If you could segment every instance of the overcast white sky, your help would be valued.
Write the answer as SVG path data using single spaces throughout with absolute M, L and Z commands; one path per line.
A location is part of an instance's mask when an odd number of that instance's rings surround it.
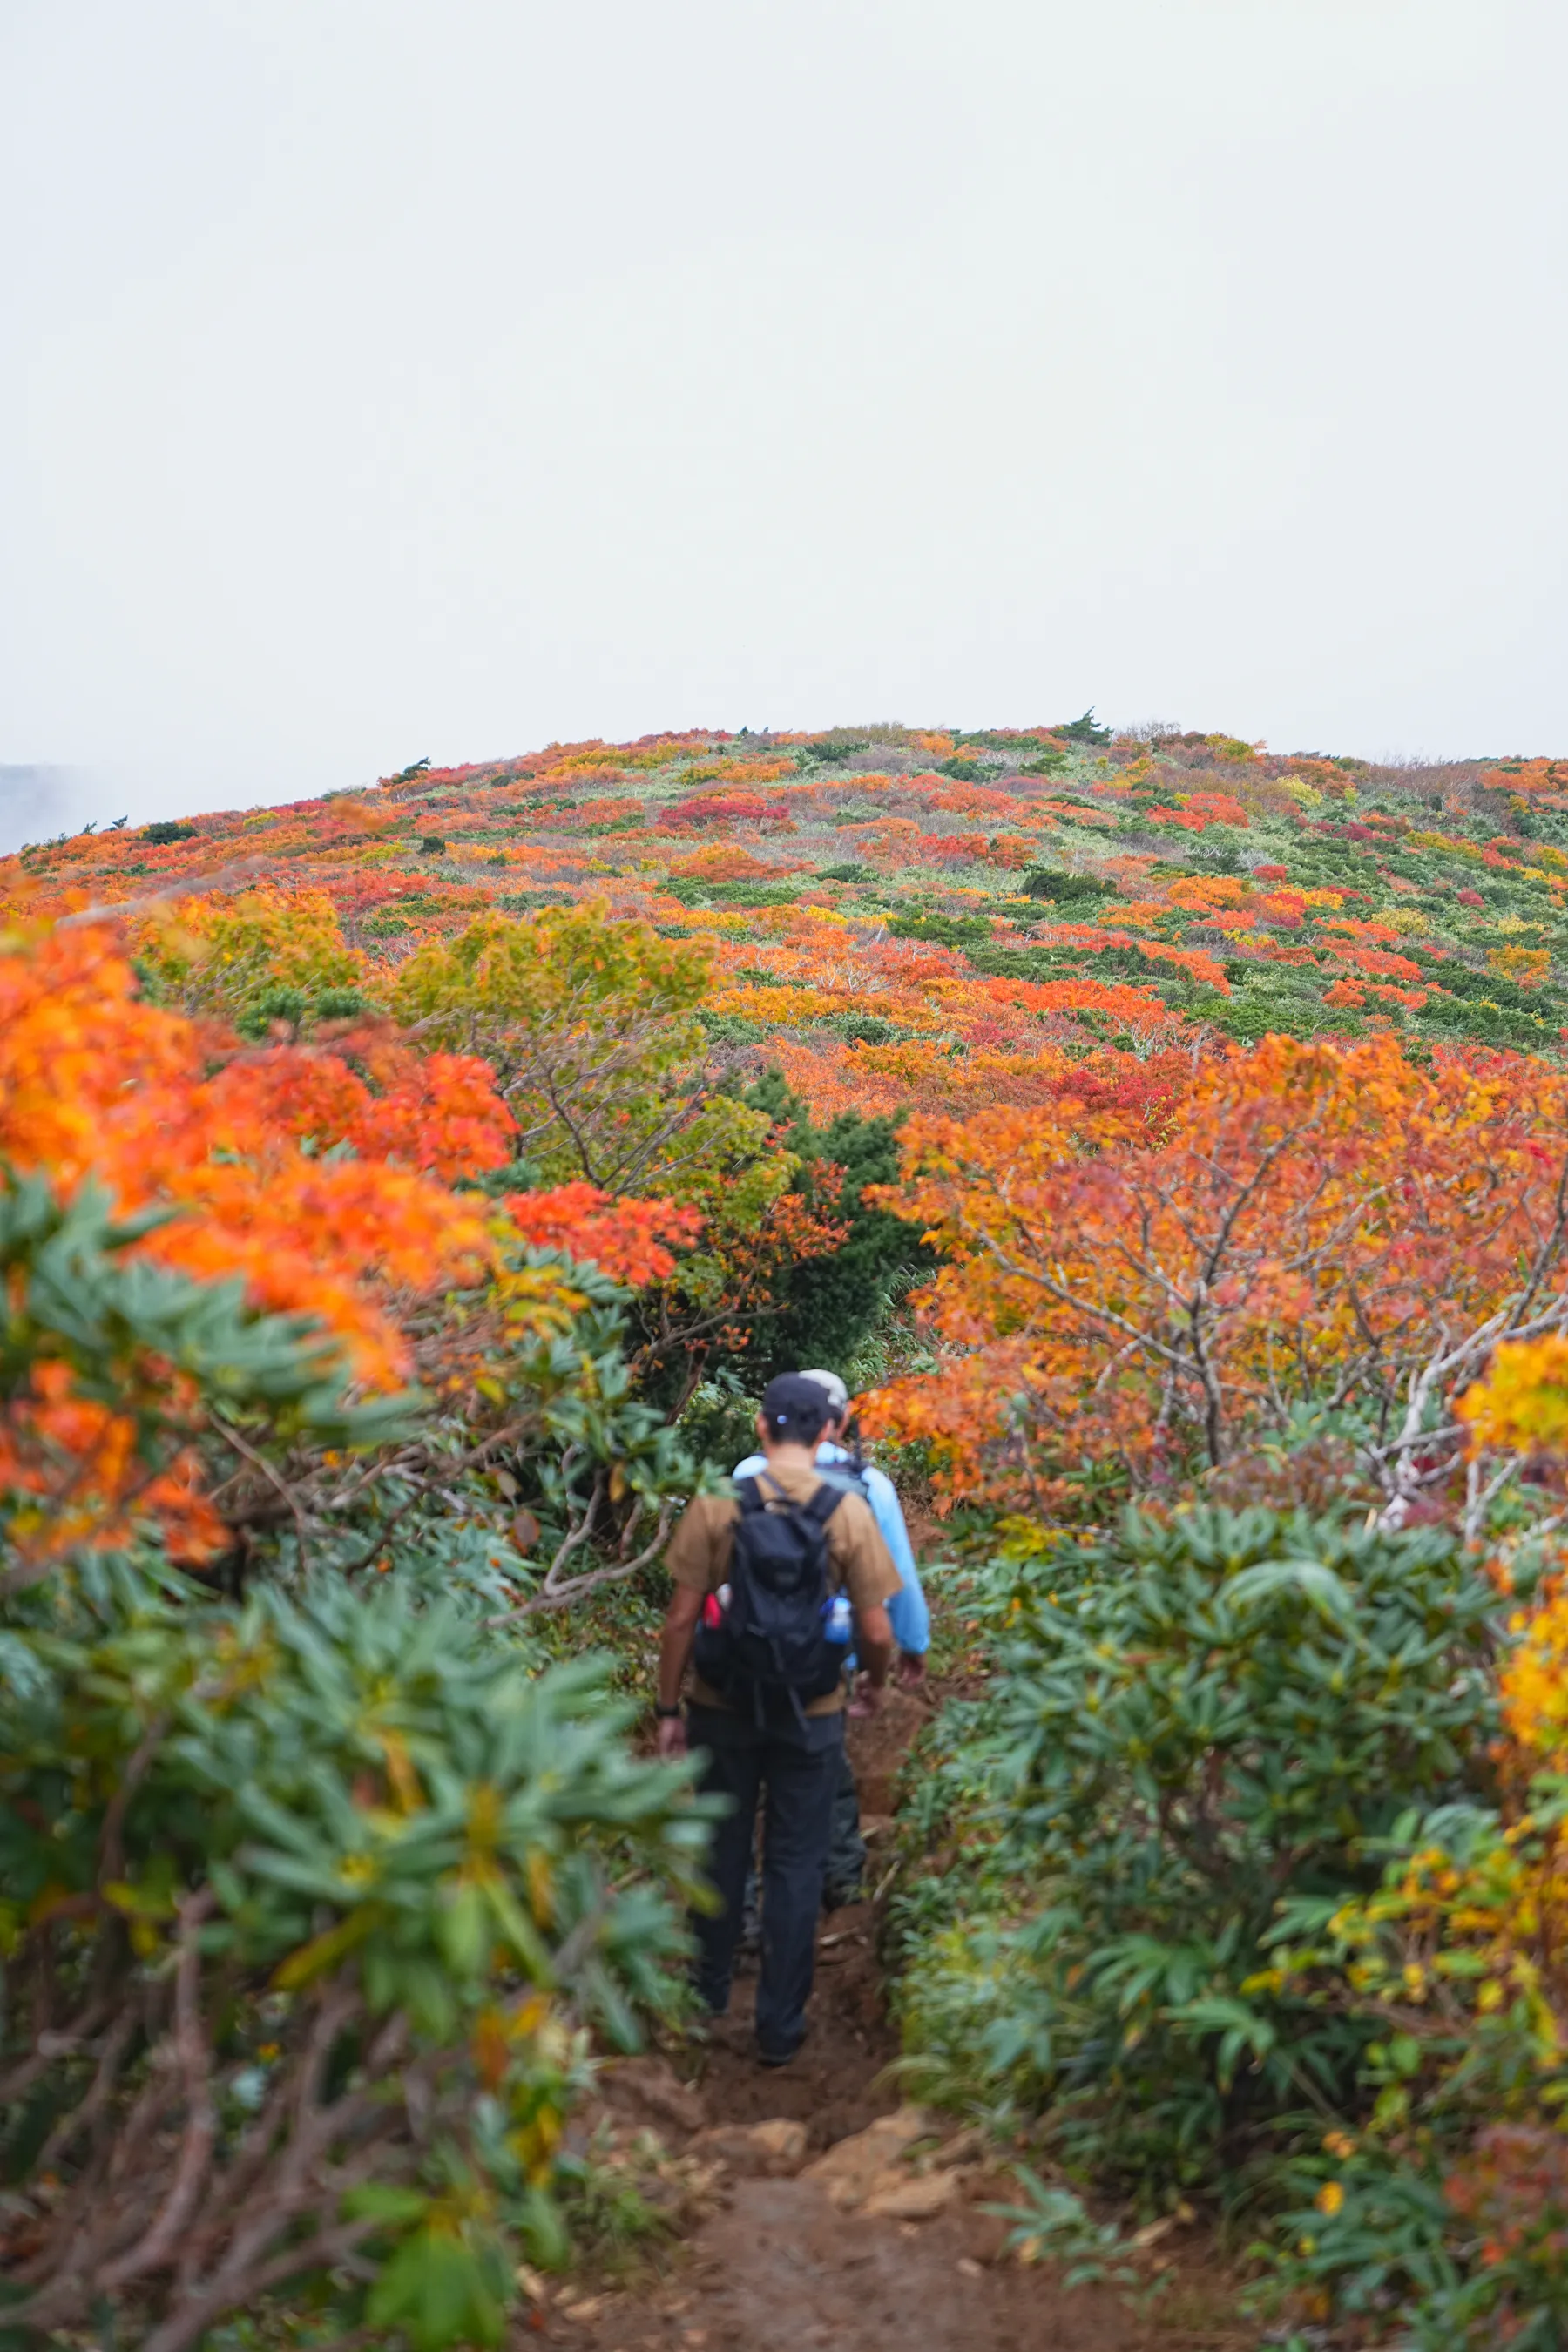
M 1284 749 L 1568 751 L 1564 93 L 1568 14 L 1559 0 L 0 0 L 0 763 L 74 763 L 94 778 L 71 814 L 163 814 L 297 796 L 401 766 L 677 725 L 800 726 L 887 718 L 984 726 L 1100 712 L 1235 730 Z

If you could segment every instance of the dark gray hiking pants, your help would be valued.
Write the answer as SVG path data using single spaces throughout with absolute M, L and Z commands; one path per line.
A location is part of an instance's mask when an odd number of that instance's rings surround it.
M 721 2015 L 727 2010 L 752 1854 L 759 1796 L 763 1796 L 763 1940 L 755 2017 L 759 2045 L 769 2056 L 786 2057 L 800 2044 L 814 1974 L 815 1941 L 844 1756 L 844 1718 L 840 1714 L 780 1728 L 758 1727 L 737 1716 L 693 1706 L 688 1711 L 689 1744 L 705 1751 L 702 1788 L 731 1799 L 732 1811 L 715 1825 L 708 1873 L 723 1906 L 715 1916 L 693 1915 L 692 1927 L 699 1947 L 698 1990 L 710 2011 Z

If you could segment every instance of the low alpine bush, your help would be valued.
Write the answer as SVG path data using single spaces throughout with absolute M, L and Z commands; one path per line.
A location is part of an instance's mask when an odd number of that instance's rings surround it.
M 548 1669 L 458 1605 L 424 1605 L 399 1577 L 365 1592 L 325 1574 L 297 1597 L 263 1585 L 241 1606 L 213 1604 L 172 1577 L 122 1559 L 68 1582 L 6 1633 L 0 1706 L 0 1909 L 5 2324 L 29 2343 L 109 2321 L 154 2352 L 188 2352 L 225 2315 L 279 2292 L 345 2326 L 398 2330 L 415 2348 L 499 2339 L 519 2260 L 559 2262 L 565 2242 L 550 2189 L 564 2116 L 584 2075 L 588 2033 L 629 2047 L 637 2010 L 669 2002 L 683 1930 L 669 1896 L 689 1892 L 705 1825 L 685 1793 L 686 1769 L 636 1761 L 602 1663 L 580 1660 Z
M 934 1857 L 902 1896 L 903 1932 L 914 1961 L 905 1992 L 906 2043 L 915 2073 L 939 2092 L 1048 2120 L 1053 2147 L 1077 2168 L 1157 2204 L 1184 2186 L 1243 2200 L 1283 2154 L 1366 2100 L 1361 2079 L 1374 2023 L 1317 2003 L 1279 1968 L 1273 1948 L 1292 1906 L 1310 1900 L 1336 1907 L 1378 1884 L 1377 1845 L 1408 1807 L 1457 1797 L 1484 1782 L 1498 1707 L 1487 1670 L 1498 1594 L 1475 1563 L 1440 1529 L 1379 1535 L 1303 1516 L 1204 1507 L 1160 1522 L 1132 1511 L 1105 1540 L 1057 1546 L 992 1570 L 988 1609 L 1004 1672 L 986 1698 L 954 1711 L 938 1733 L 934 1772 L 910 1813 L 910 1849 Z

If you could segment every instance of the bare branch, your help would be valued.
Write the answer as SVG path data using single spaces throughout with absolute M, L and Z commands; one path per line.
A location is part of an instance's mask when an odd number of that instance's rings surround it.
M 565 1583 L 552 1587 L 547 1580 L 542 1590 L 515 1609 L 486 1620 L 487 1628 L 495 1629 L 542 1612 L 570 1606 L 591 1591 L 612 1583 L 625 1581 L 652 1561 L 663 1548 L 677 1505 L 672 1499 L 662 1505 L 656 1532 L 649 1543 L 635 1557 L 587 1572 Z
M 184 2133 L 174 2182 L 153 2225 L 138 2244 L 104 2269 L 97 2284 L 107 2294 L 158 2268 L 167 2260 L 200 2196 L 216 2137 L 216 2115 L 211 2093 L 209 2045 L 200 2010 L 200 1931 L 216 1904 L 212 1892 L 205 1890 L 180 1900 L 179 1957 L 176 1967 L 173 2054 L 181 2074 L 185 2110 Z
M 258 1471 L 278 1494 L 290 1512 L 294 1521 L 300 1574 L 308 1573 L 310 1559 L 304 1513 L 297 1493 L 270 1463 L 239 1433 L 231 1422 L 216 1415 L 216 1422 L 227 1442 Z

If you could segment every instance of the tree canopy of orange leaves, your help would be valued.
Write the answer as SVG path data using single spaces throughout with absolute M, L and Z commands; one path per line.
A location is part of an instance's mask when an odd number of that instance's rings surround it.
M 363 1393 L 393 1392 L 406 1378 L 410 1359 L 399 1316 L 408 1302 L 483 1276 L 496 1247 L 482 1203 L 452 1192 L 443 1178 L 506 1160 L 510 1120 L 482 1065 L 458 1055 L 428 1058 L 372 1037 L 362 1076 L 336 1052 L 291 1046 L 237 1051 L 230 1038 L 140 1001 L 132 971 L 108 934 L 87 928 L 9 935 L 0 949 L 0 1166 L 9 1185 L 41 1180 L 57 1203 L 68 1204 L 91 1185 L 109 1195 L 116 1216 L 143 1224 L 128 1255 L 204 1283 L 239 1285 L 248 1309 L 314 1327 Z M 68 1347 L 21 1341 L 36 1327 L 17 1275 L 9 1297 L 15 1362 L 0 1421 L 0 1492 L 28 1499 L 21 1527 L 50 1548 L 118 1539 L 130 1507 L 161 1520 L 177 1555 L 198 1559 L 218 1548 L 223 1530 L 201 1491 L 191 1451 L 179 1446 L 149 1472 L 144 1420 L 128 1408 L 132 1395 L 162 1396 L 171 1425 L 198 1425 L 189 1385 L 127 1362 L 121 1368 L 121 1398 L 84 1392 L 69 1369 Z
M 771 1051 L 787 1082 L 824 1122 L 848 1111 L 862 1116 L 958 1113 L 968 1118 L 1000 1103 L 1019 1110 L 1057 1102 L 1064 1095 L 1101 1107 L 1111 1098 L 1130 1106 L 1166 1100 L 1190 1070 L 1190 1055 L 1171 1050 L 1142 1056 L 1113 1048 L 1082 1058 L 1048 1045 L 1032 1054 L 1005 1053 L 977 1043 L 960 1054 L 920 1039 L 885 1046 L 855 1044 L 838 1046 L 832 1054 L 774 1040 Z
M 1049 1105 L 982 1109 L 966 1122 L 924 1115 L 904 1131 L 905 1182 L 884 1191 L 883 1203 L 921 1226 L 950 1260 L 921 1302 L 943 1352 L 936 1373 L 891 1383 L 865 1416 L 879 1434 L 928 1442 L 947 1496 L 1045 1511 L 1061 1507 L 1070 1473 L 1115 1460 L 1145 1483 L 1226 1460 L 1307 1402 L 1360 1410 L 1390 1499 L 1413 1500 L 1436 1454 L 1463 1435 L 1453 1412 L 1500 1340 L 1527 1341 L 1563 1322 L 1568 1078 L 1542 1063 L 1514 1056 L 1410 1062 L 1388 1036 L 1352 1045 L 1268 1038 L 1254 1052 L 1197 1062 L 1171 1098 L 1097 1105 L 1063 1088 Z
M 20 1173 L 43 1172 L 67 1198 L 90 1174 L 107 1188 L 121 1213 L 163 1206 L 178 1213 L 139 1244 L 148 1256 L 203 1280 L 239 1276 L 256 1307 L 312 1315 L 342 1342 L 362 1384 L 395 1387 L 407 1368 L 390 1299 L 479 1276 L 491 1255 L 484 1218 L 441 1180 L 506 1162 L 512 1123 L 483 1063 L 464 1055 L 421 1056 L 371 1038 L 364 1057 L 374 1086 L 334 1049 L 274 1045 L 244 1052 L 193 1022 L 141 1002 L 132 971 L 108 934 L 88 928 L 11 939 L 0 959 L 0 1159 Z
M 0 941 L 0 1181 L 12 1189 L 32 1183 L 61 1210 L 107 1195 L 115 1252 L 203 1285 L 231 1286 L 251 1316 L 285 1318 L 277 1329 L 316 1333 L 321 1377 L 337 1366 L 363 1398 L 395 1394 L 413 1369 L 405 1318 L 419 1302 L 492 1276 L 505 1234 L 600 1265 L 613 1279 L 643 1286 L 675 1272 L 669 1244 L 689 1245 L 701 1220 L 667 1201 L 611 1202 L 588 1184 L 510 1197 L 504 1210 L 455 1186 L 510 1160 L 516 1125 L 482 1060 L 457 1053 L 418 1054 L 387 1028 L 370 1028 L 330 1045 L 239 1045 L 228 1032 L 148 1004 L 113 937 L 89 926 L 12 933 Z M 174 1556 L 197 1562 L 223 1548 L 226 1530 L 204 1488 L 195 1442 L 205 1423 L 193 1382 L 145 1349 L 121 1345 L 113 1381 L 83 1382 L 68 1346 L 32 1312 L 21 1265 L 11 1276 L 6 1385 L 0 1402 L 0 1496 L 22 1573 L 73 1549 L 121 1541 L 134 1518 L 159 1523 Z

